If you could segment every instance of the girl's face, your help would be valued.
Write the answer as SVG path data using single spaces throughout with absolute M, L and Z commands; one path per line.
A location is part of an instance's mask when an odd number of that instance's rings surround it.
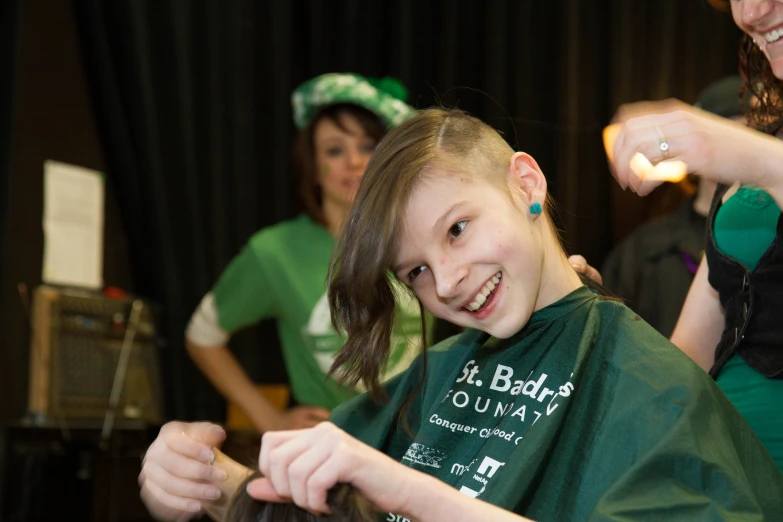
M 540 305 L 544 254 L 544 242 L 540 217 L 530 213 L 532 186 L 509 175 L 511 194 L 485 180 L 433 169 L 414 190 L 405 209 L 403 233 L 395 260 L 394 273 L 399 279 L 411 287 L 426 309 L 435 316 L 461 326 L 480 329 L 498 338 L 507 338 L 520 330 Z
M 732 15 L 738 27 L 747 34 L 758 44 L 770 63 L 773 74 L 779 79 L 783 79 L 783 0 L 731 0 Z
M 353 202 L 359 183 L 377 143 L 374 139 L 367 135 L 357 120 L 352 116 L 344 114 L 339 116 L 343 129 L 327 117 L 317 123 L 314 132 L 314 143 L 319 185 L 322 190 L 324 204 L 333 204 L 338 206 L 349 207 Z

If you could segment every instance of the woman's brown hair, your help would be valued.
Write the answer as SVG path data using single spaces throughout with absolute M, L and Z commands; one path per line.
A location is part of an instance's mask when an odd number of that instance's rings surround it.
M 395 313 L 395 285 L 389 275 L 402 231 L 404 210 L 411 193 L 428 171 L 435 167 L 467 177 L 482 175 L 507 187 L 506 176 L 509 159 L 514 152 L 498 132 L 479 120 L 461 111 L 437 108 L 422 111 L 386 136 L 379 144 L 368 165 L 353 206 L 345 223 L 330 270 L 329 303 L 335 327 L 347 334 L 347 341 L 338 353 L 331 371 L 347 384 L 353 386 L 361 382 L 374 398 L 379 399 L 384 396 L 379 383 L 379 373 L 389 357 L 391 331 L 394 325 Z
M 783 82 L 774 75 L 769 61 L 762 51 L 758 48 L 751 37 L 743 32 L 739 44 L 739 73 L 743 81 L 742 91 L 738 94 L 745 108 L 747 123 L 752 128 L 771 134 L 777 133 L 783 125 Z M 714 7 L 723 11 L 730 11 L 730 2 L 726 0 L 707 0 Z M 755 98 L 751 104 L 746 103 L 744 94 L 748 91 Z
M 386 126 L 379 116 L 364 108 L 353 104 L 342 103 L 327 106 L 314 115 L 308 125 L 299 132 L 295 138 L 293 150 L 293 163 L 294 171 L 298 179 L 298 187 L 299 195 L 303 208 L 315 222 L 325 226 L 329 226 L 322 211 L 322 193 L 318 180 L 318 167 L 316 163 L 315 140 L 315 129 L 321 121 L 328 120 L 332 122 L 342 130 L 348 132 L 342 120 L 343 116 L 349 116 L 354 118 L 367 136 L 378 143 L 386 131 Z
M 259 501 L 249 496 L 246 490 L 247 484 L 254 479 L 261 477 L 260 472 L 254 472 L 239 487 L 233 497 L 224 522 L 372 522 L 376 520 L 377 512 L 371 502 L 363 495 L 350 485 L 346 484 L 340 484 L 331 489 L 328 494 L 328 503 L 332 511 L 331 515 L 315 515 L 292 503 L 276 503 Z

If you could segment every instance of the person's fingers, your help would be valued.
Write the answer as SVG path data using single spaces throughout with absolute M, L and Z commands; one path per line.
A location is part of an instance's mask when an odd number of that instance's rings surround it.
M 297 456 L 290 464 L 287 470 L 288 474 L 291 497 L 296 504 L 307 509 L 311 509 L 309 502 L 311 494 L 309 490 L 310 486 L 310 478 L 329 458 L 331 453 L 324 445 L 319 446 L 315 446 Z
M 621 132 L 615 151 L 615 176 L 618 182 L 623 189 L 630 189 L 635 192 L 641 180 L 643 173 L 638 170 L 633 168 L 634 160 L 639 150 L 650 137 L 650 133 L 649 129 L 642 130 L 630 128 L 627 124 Z
M 338 459 L 332 458 L 327 458 L 309 477 L 307 481 L 305 490 L 307 495 L 305 505 L 299 504 L 301 506 L 313 511 L 320 513 L 331 513 L 330 507 L 327 502 L 328 496 L 328 492 L 338 481 L 340 474 L 340 469 L 343 464 Z
M 611 168 L 611 172 L 622 189 L 626 190 L 628 186 L 627 179 L 627 174 L 624 161 L 627 154 L 623 154 L 626 149 L 625 144 L 627 132 L 624 126 L 618 134 L 614 146 L 612 157 L 613 158 L 610 162 Z
M 679 100 L 674 99 L 636 102 L 621 105 L 615 113 L 610 123 L 625 123 L 634 118 L 639 118 L 651 115 L 676 112 L 677 111 L 687 111 L 691 107 Z
M 594 281 L 600 284 L 603 284 L 602 276 L 598 270 L 591 266 L 587 265 L 585 272 L 585 276 Z
M 692 140 L 690 134 L 677 134 L 687 131 L 686 126 L 678 123 L 666 125 L 656 129 L 660 137 L 657 143 L 646 143 L 634 157 L 631 163 L 640 158 L 644 158 L 645 165 L 641 168 L 632 165 L 632 169 L 643 172 L 634 188 L 635 192 L 641 196 L 646 196 L 664 182 L 678 182 L 685 178 L 689 170 L 688 163 L 683 160 L 689 151 L 688 145 Z M 662 141 L 666 142 L 667 148 L 665 153 L 661 146 Z M 654 158 L 654 166 L 650 161 L 646 158 Z
M 579 273 L 584 273 L 588 265 L 586 260 L 583 256 L 579 255 L 571 255 L 568 260 L 572 267 Z
M 221 494 L 219 489 L 213 485 L 187 480 L 171 474 L 163 468 L 155 463 L 151 463 L 145 467 L 145 483 L 153 483 L 160 486 L 161 489 L 174 496 L 194 499 L 215 500 L 219 498 Z
M 588 264 L 586 259 L 580 255 L 572 255 L 567 259 L 576 272 L 602 285 L 602 277 L 598 270 Z
M 214 458 L 211 448 L 222 442 L 225 438 L 225 432 L 220 426 L 209 423 L 193 423 L 171 422 L 163 426 L 156 440 L 151 446 L 148 455 L 153 455 L 159 452 L 163 452 L 167 449 L 209 464 Z
M 631 161 L 637 153 L 641 153 L 652 162 L 658 162 L 665 159 L 671 159 L 677 156 L 678 149 L 672 149 L 672 142 L 685 133 L 689 132 L 690 113 L 682 108 L 682 103 L 676 100 L 639 105 L 630 109 L 624 108 L 617 112 L 625 115 L 621 119 L 624 123 L 616 139 L 612 154 L 611 170 L 619 185 L 624 189 L 630 188 L 638 193 L 642 189 L 644 174 L 630 168 Z M 661 148 L 663 138 L 669 147 L 666 155 Z
M 272 482 L 278 494 L 283 497 L 291 497 L 291 478 L 289 469 L 292 463 L 305 453 L 312 447 L 314 442 L 308 435 L 310 431 L 301 431 L 299 436 L 288 440 L 284 443 L 278 445 L 269 452 L 268 461 L 268 473 L 264 473 Z M 299 469 L 303 469 L 301 463 Z M 323 448 L 324 444 L 319 446 Z
M 211 447 L 195 440 L 184 433 L 170 435 L 165 442 L 165 446 L 156 446 L 153 451 L 149 451 L 145 459 L 157 454 L 164 454 L 168 452 L 173 452 L 187 458 L 192 459 L 205 464 L 211 463 L 214 459 L 214 454 Z
M 290 502 L 290 499 L 281 497 L 275 490 L 270 480 L 266 477 L 262 477 L 253 480 L 249 482 L 246 489 L 248 494 L 253 498 L 263 501 L 281 503 Z
M 627 186 L 637 194 L 644 195 L 660 184 L 663 180 L 653 175 L 655 167 L 650 158 L 654 159 L 659 162 L 669 155 L 664 156 L 660 147 L 662 132 L 657 128 L 647 128 L 636 131 L 628 137 L 629 146 L 621 153 L 623 165 L 627 161 Z M 630 153 L 634 154 L 628 159 Z
M 225 430 L 219 425 L 207 422 L 196 422 L 192 423 L 189 423 L 185 429 L 183 430 L 184 434 L 197 441 L 202 443 L 207 446 L 217 446 L 225 440 L 226 436 Z
M 192 480 L 215 481 L 223 481 L 227 479 L 227 472 L 223 470 L 171 451 L 163 452 L 158 458 L 146 460 L 144 467 L 158 465 L 174 476 Z
M 632 173 L 629 177 L 629 188 L 638 195 L 639 187 L 644 181 L 646 177 L 653 169 L 653 165 L 644 153 L 636 152 L 631 159 L 629 164 L 629 168 Z
M 269 476 L 270 455 L 273 450 L 292 439 L 301 435 L 302 430 L 288 430 L 284 431 L 266 432 L 262 437 L 261 446 L 259 456 L 259 469 L 264 476 Z
M 166 492 L 153 482 L 146 482 L 142 488 L 140 494 L 143 501 L 147 504 L 153 505 L 156 503 L 165 507 L 171 510 L 193 513 L 197 513 L 201 511 L 203 506 L 198 500 L 194 499 L 177 497 Z

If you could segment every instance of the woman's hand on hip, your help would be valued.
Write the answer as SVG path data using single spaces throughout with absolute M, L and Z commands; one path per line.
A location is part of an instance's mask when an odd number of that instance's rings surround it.
M 279 430 L 294 430 L 310 428 L 329 419 L 330 412 L 323 408 L 311 406 L 297 406 L 285 411 L 282 415 Z

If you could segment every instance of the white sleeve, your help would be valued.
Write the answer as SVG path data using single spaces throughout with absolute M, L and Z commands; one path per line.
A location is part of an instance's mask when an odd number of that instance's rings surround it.
M 217 312 L 213 293 L 210 292 L 205 295 L 200 304 L 193 314 L 186 329 L 185 336 L 187 340 L 201 347 L 224 346 L 230 338 L 230 334 L 219 326 Z

